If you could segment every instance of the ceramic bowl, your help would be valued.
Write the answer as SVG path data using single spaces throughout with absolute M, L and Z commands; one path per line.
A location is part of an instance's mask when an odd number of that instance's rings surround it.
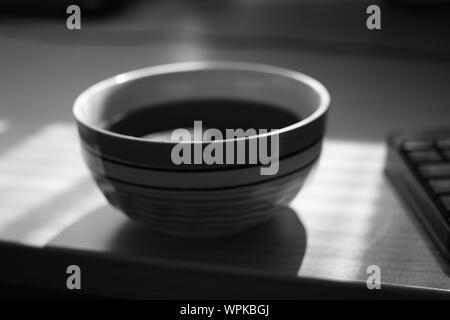
M 300 190 L 307 176 L 319 157 L 329 99 L 327 91 L 320 83 L 306 75 L 294 71 L 265 65 L 236 62 L 193 62 L 152 67 L 122 74 L 94 85 L 80 95 L 74 105 L 74 114 L 77 121 L 84 158 L 99 187 L 110 203 L 132 218 L 148 224 L 156 230 L 177 236 L 203 238 L 228 235 L 245 230 L 272 217 L 279 207 L 288 205 Z M 144 107 L 149 108 L 151 122 L 147 124 L 151 134 L 175 129 L 178 122 L 173 119 L 203 120 L 220 128 L 234 128 L 238 126 L 276 129 L 270 132 L 246 137 L 209 141 L 182 141 L 188 145 L 203 150 L 212 144 L 235 145 L 244 142 L 247 149 L 253 143 L 276 138 L 278 142 L 278 171 L 272 175 L 261 175 L 261 165 L 244 163 L 179 165 L 174 163 L 170 154 L 177 142 L 169 140 L 154 140 L 109 130 L 108 123 L 118 117 Z M 223 99 L 238 101 L 250 101 L 257 104 L 274 106 L 270 111 L 252 107 L 237 109 L 230 105 L 226 108 L 218 108 L 214 105 L 188 108 L 168 109 L 153 106 L 193 99 Z

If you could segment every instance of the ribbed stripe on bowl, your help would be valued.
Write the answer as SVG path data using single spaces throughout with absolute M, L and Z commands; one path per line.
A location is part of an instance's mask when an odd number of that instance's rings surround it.
M 321 143 L 320 141 L 306 149 L 287 158 L 279 160 L 277 173 L 273 175 L 261 175 L 261 165 L 234 167 L 233 169 L 204 171 L 206 170 L 192 171 L 169 171 L 139 168 L 117 162 L 113 162 L 99 157 L 83 148 L 83 156 L 89 168 L 97 174 L 107 176 L 112 179 L 154 188 L 193 189 L 203 189 L 232 187 L 251 184 L 267 180 L 271 180 L 299 170 L 304 167 L 307 167 L 319 157 L 321 149 Z
M 311 166 L 305 169 L 278 179 L 243 187 L 230 188 L 219 190 L 170 190 L 142 187 L 115 181 L 97 174 L 95 178 L 101 189 L 112 204 L 133 218 L 149 224 L 159 231 L 176 235 L 191 237 L 203 237 L 220 236 L 244 230 L 268 219 L 281 207 L 288 205 L 298 192 L 303 184 Z

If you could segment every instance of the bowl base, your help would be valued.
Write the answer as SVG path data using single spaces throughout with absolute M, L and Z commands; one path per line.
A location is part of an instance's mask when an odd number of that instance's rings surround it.
M 162 234 L 181 238 L 200 239 L 217 238 L 231 236 L 249 230 L 272 219 L 279 210 L 279 208 L 271 208 L 260 212 L 259 212 L 257 218 L 250 219 L 247 221 L 231 221 L 227 223 L 219 222 L 213 223 L 215 222 L 196 224 L 174 224 L 172 220 L 169 224 L 149 219 L 148 216 L 143 216 L 139 214 L 128 212 L 123 212 L 129 217 L 134 220 L 149 226 L 152 229 Z

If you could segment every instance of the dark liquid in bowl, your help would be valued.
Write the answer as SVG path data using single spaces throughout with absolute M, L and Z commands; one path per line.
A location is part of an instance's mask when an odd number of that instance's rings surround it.
M 277 129 L 291 125 L 300 120 L 297 116 L 283 108 L 272 105 L 256 102 L 237 100 L 215 99 L 213 100 L 198 100 L 184 101 L 155 105 L 148 107 L 144 107 L 135 111 L 118 115 L 109 122 L 106 127 L 110 131 L 126 135 L 138 137 L 143 137 L 153 133 L 163 132 L 180 128 L 192 128 L 195 121 L 202 121 L 202 125 L 205 131 L 208 128 L 215 128 L 221 130 L 224 134 L 226 129 L 236 129 L 240 128 L 245 130 L 252 128 L 256 130 L 263 129 Z

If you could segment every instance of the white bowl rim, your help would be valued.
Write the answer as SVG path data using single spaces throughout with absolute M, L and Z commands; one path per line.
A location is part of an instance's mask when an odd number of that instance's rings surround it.
M 330 96 L 328 91 L 324 85 L 317 80 L 303 73 L 285 68 L 265 64 L 249 62 L 227 61 L 189 61 L 183 62 L 166 64 L 148 67 L 126 72 L 106 79 L 96 83 L 84 90 L 76 99 L 73 106 L 73 113 L 77 121 L 94 131 L 107 135 L 114 136 L 118 138 L 154 144 L 177 144 L 181 143 L 194 144 L 229 143 L 244 140 L 259 139 L 282 134 L 297 129 L 310 123 L 323 115 L 328 109 L 330 102 Z M 252 71 L 276 75 L 292 79 L 301 82 L 305 84 L 317 92 L 320 100 L 319 105 L 314 112 L 305 118 L 291 125 L 262 134 L 253 135 L 253 136 L 219 140 L 207 141 L 182 141 L 178 142 L 172 141 L 150 141 L 144 138 L 137 137 L 113 132 L 108 130 L 85 122 L 80 114 L 81 106 L 89 96 L 119 84 L 147 77 L 170 73 L 207 70 L 213 70 L 218 69 Z

